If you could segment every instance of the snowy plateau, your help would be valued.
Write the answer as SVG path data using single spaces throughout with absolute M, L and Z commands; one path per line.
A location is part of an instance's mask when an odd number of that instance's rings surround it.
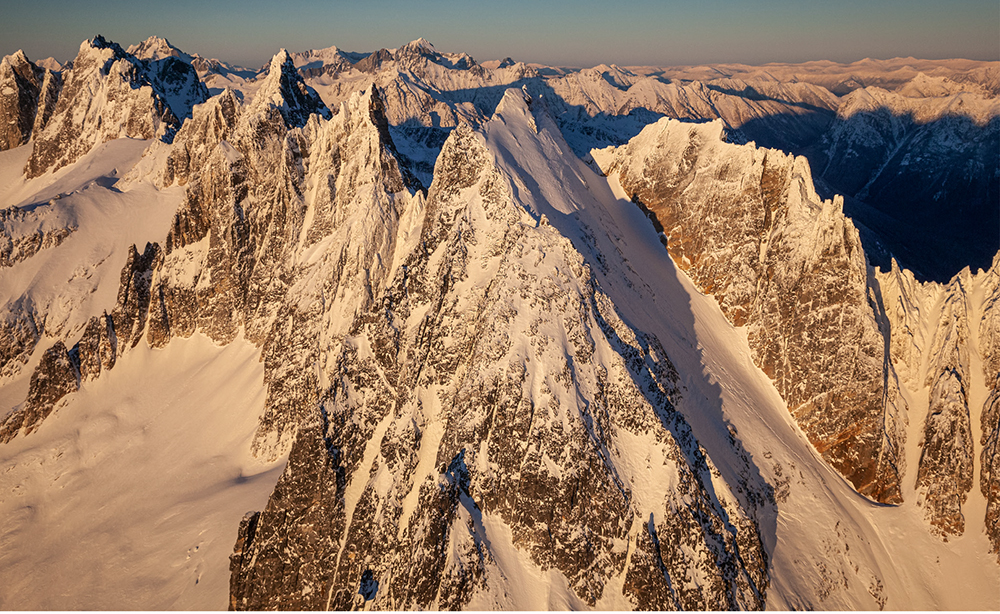
M 64 64 L 12 53 L 0 66 L 0 609 L 273 609 L 672 610 L 677 609 L 1000 610 L 1000 62 L 900 59 L 836 63 L 568 69 L 439 52 L 426 39 L 365 54 L 331 48 L 278 54 L 259 70 L 183 52 L 157 36 L 127 48 L 97 35 Z

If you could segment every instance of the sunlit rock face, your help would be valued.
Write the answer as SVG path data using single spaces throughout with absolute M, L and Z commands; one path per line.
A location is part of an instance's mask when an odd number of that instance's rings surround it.
M 807 161 L 777 151 L 724 143 L 721 122 L 695 125 L 662 119 L 617 151 L 607 171 L 619 174 L 622 185 L 634 201 L 649 209 L 662 227 L 666 248 L 677 262 L 705 292 L 713 294 L 734 325 L 747 326 L 754 360 L 772 380 L 815 448 L 862 493 L 880 502 L 901 502 L 899 483 L 902 476 L 905 409 L 886 350 L 886 337 L 881 310 L 857 232 L 841 210 L 841 200 L 823 201 L 815 194 Z
M 21 50 L 0 60 L 0 150 L 10 149 L 26 143 L 34 132 L 41 131 L 51 115 L 59 92 L 60 84 L 59 75 L 51 70 L 38 66 L 30 61 Z
M 979 348 L 982 358 L 984 375 L 989 393 L 983 408 L 981 420 L 981 458 L 980 488 L 987 501 L 985 525 L 997 558 L 1000 563 L 1000 254 L 997 255 L 983 285 L 985 300 L 982 319 L 979 325 Z

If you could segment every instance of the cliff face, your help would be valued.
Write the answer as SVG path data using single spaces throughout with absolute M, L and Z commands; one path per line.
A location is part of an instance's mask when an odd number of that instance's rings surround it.
M 917 477 L 917 483 L 920 496 L 918 503 L 927 508 L 928 518 L 942 534 L 963 534 L 965 525 L 961 507 L 972 487 L 973 465 L 974 458 L 968 400 L 972 373 L 970 367 L 970 333 L 967 300 L 962 283 L 956 279 L 946 291 L 940 319 L 929 344 L 930 362 L 925 383 L 930 389 L 928 414 L 925 420 L 921 454 Z
M 821 455 L 865 495 L 880 502 L 899 502 L 904 457 L 899 453 L 905 438 L 905 403 L 899 395 L 895 374 L 888 360 L 882 311 L 856 230 L 842 213 L 840 200 L 822 201 L 815 195 L 807 162 L 776 151 L 724 143 L 721 122 L 693 125 L 662 119 L 616 152 L 607 173 L 618 173 L 623 187 L 635 202 L 648 209 L 660 224 L 667 250 L 703 291 L 713 294 L 734 325 L 747 325 L 754 360 L 774 382 L 797 421 Z
M 51 115 L 59 92 L 60 80 L 58 73 L 36 65 L 29 60 L 21 50 L 11 55 L 5 56 L 0 63 L 0 150 L 10 149 L 26 143 L 33 133 L 41 131 Z
M 947 284 L 917 281 L 912 273 L 893 263 L 890 271 L 878 273 L 878 278 L 892 332 L 892 359 L 912 397 L 927 401 L 927 412 L 922 422 L 918 473 L 916 477 L 918 500 L 935 532 L 946 540 L 965 534 L 967 521 L 965 507 L 975 482 L 976 444 L 982 447 L 978 454 L 981 493 L 986 500 L 985 528 L 996 553 L 1000 537 L 996 520 L 998 511 L 997 458 L 998 419 L 997 414 L 998 334 L 997 311 L 1000 256 L 996 256 L 991 269 L 973 274 L 968 268 Z M 981 440 L 975 442 L 974 427 L 978 423 Z M 984 388 L 978 387 L 980 362 Z M 985 400 L 981 406 L 976 399 L 981 396 Z
M 997 255 L 983 285 L 983 291 L 985 298 L 982 319 L 979 326 L 979 347 L 988 394 L 981 416 L 981 468 L 980 489 L 987 502 L 985 522 L 994 551 L 1000 563 L 1000 255 Z

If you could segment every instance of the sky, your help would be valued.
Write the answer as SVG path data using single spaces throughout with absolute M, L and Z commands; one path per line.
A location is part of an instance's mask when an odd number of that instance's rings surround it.
M 881 59 L 912 56 L 923 59 L 963 58 L 1000 61 L 1000 1 L 991 0 L 829 0 L 821 3 L 798 0 L 701 0 L 682 2 L 671 0 L 489 0 L 218 0 L 3 0 L 0 21 L 0 56 L 22 48 L 31 60 L 52 56 L 63 63 L 76 55 L 80 42 L 99 34 L 126 47 L 153 35 L 165 37 L 182 50 L 253 68 L 262 66 L 281 47 L 293 52 L 335 45 L 347 51 L 369 51 L 400 46 L 419 37 L 427 38 L 440 52 L 467 52 L 480 61 L 505 58 L 559 66 L 587 67 L 602 63 L 624 65 L 675 65 L 738 62 L 752 64 L 822 60 L 849 62 L 867 57 Z

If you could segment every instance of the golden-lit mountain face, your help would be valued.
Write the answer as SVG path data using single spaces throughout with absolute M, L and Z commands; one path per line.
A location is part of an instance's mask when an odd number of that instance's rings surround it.
M 368 54 L 329 48 L 278 54 L 258 72 L 184 52 L 157 36 L 127 49 L 96 36 L 65 66 L 35 64 L 20 52 L 0 62 L 0 540 L 0 607 L 14 609 L 764 609 L 998 609 L 1000 279 L 997 62 L 929 61 L 568 69 L 442 52 L 424 39 Z

